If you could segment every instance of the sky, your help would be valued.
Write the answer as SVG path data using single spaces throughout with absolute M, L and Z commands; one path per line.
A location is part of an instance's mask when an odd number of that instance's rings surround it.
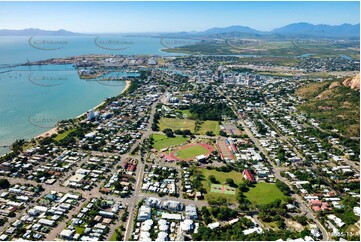
M 157 32 L 202 31 L 214 27 L 225 27 L 233 25 L 248 26 L 258 30 L 267 31 L 293 23 L 304 22 L 315 24 L 324 24 L 337 25 L 345 23 L 356 24 L 360 22 L 360 2 L 353 2 L 0 2 L 0 29 L 13 29 L 36 28 L 51 30 L 65 29 L 69 31 L 84 33 L 124 33 Z

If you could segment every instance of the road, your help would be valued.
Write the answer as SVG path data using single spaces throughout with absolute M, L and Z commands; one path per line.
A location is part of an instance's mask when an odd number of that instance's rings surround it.
M 283 135 L 281 131 L 270 121 L 264 117 L 261 113 L 259 113 L 266 122 L 276 131 L 278 135 L 290 145 L 290 147 L 292 147 L 296 154 L 305 159 L 301 153 L 289 142 L 287 137 Z M 343 158 L 343 162 L 350 166 L 358 172 L 360 171 L 360 167 L 358 161 L 353 161 L 349 160 L 345 157 L 341 157 Z M 318 126 L 312 126 L 304 122 L 303 125 L 303 127 L 310 128 L 315 128 L 326 134 L 328 134 L 332 137 L 333 133 L 329 131 L 323 129 Z M 341 150 L 339 146 L 334 144 L 333 146 L 337 149 Z M 290 110 L 288 115 L 293 116 L 293 114 Z M 266 102 L 270 107 L 271 105 L 267 100 Z M 344 138 L 346 138 L 340 134 L 337 135 L 339 135 Z
M 135 187 L 135 191 L 131 198 L 131 199 L 128 204 L 129 204 L 128 209 L 128 218 L 126 223 L 125 230 L 124 241 L 128 241 L 133 230 L 133 225 L 134 217 L 136 213 L 136 207 L 138 203 L 139 199 L 139 195 L 141 188 L 141 184 L 143 176 L 144 170 L 144 165 L 140 160 L 142 159 L 137 159 L 140 161 L 137 167 L 136 182 L 137 180 Z M 146 132 L 145 133 L 140 140 L 139 139 L 138 145 L 146 138 L 148 138 L 150 134 L 151 136 L 152 131 L 151 127 L 153 123 L 156 106 L 160 101 L 163 96 L 163 95 L 159 97 L 157 101 L 152 104 L 151 108 L 149 121 Z
M 181 197 L 176 197 L 166 196 L 160 197 L 156 194 L 144 193 L 141 192 L 141 186 L 144 173 L 144 164 L 139 154 L 131 156 L 139 161 L 135 172 L 136 182 L 134 189 L 134 193 L 128 198 L 122 198 L 112 195 L 106 195 L 99 192 L 99 188 L 101 184 L 95 187 L 90 191 L 84 191 L 61 186 L 59 181 L 52 185 L 42 184 L 44 191 L 40 193 L 38 198 L 34 200 L 35 203 L 39 199 L 51 191 L 56 191 L 66 193 L 75 191 L 81 193 L 84 199 L 74 208 L 68 214 L 68 219 L 62 222 L 47 235 L 46 240 L 54 240 L 59 233 L 66 227 L 66 223 L 71 219 L 73 215 L 77 214 L 85 203 L 85 202 L 94 197 L 101 197 L 121 202 L 127 205 L 128 217 L 125 226 L 124 241 L 128 241 L 134 228 L 133 227 L 133 222 L 135 218 L 136 210 L 139 200 L 149 197 L 158 197 L 161 201 L 168 200 L 175 200 L 187 204 L 193 204 L 199 207 L 208 205 L 206 201 L 198 200 L 188 200 Z M 151 127 L 153 123 L 153 117 L 155 112 L 156 106 L 164 95 L 151 105 L 149 120 L 147 128 L 143 133 L 142 137 L 133 144 L 129 152 L 121 157 L 118 163 L 122 163 L 141 143 L 153 133 Z M 315 222 L 322 233 L 324 241 L 329 239 L 327 232 L 314 215 L 313 213 L 298 194 L 293 194 L 292 196 L 299 204 L 301 211 L 305 213 L 307 217 Z M 235 108 L 235 102 L 218 90 L 220 94 L 226 97 L 229 102 L 233 103 L 234 107 L 231 107 L 239 119 L 239 123 L 244 129 L 244 131 L 253 142 L 258 149 L 269 159 L 268 153 L 261 145 L 247 126 L 244 121 Z M 292 187 L 289 181 L 280 175 L 282 168 L 276 167 L 271 161 L 272 170 L 276 178 L 284 182 L 290 187 Z M 27 184 L 38 185 L 38 183 L 34 181 L 29 181 L 24 179 L 4 177 L 9 180 L 12 184 Z M 115 224 L 111 225 L 107 240 L 112 236 L 116 228 L 118 228 L 123 222 L 119 219 Z M 17 214 L 15 218 L 12 218 L 2 227 L 5 228 L 14 221 L 22 216 L 26 211 L 22 211 Z M 71 173 L 71 171 L 81 166 L 86 160 L 85 158 L 70 170 L 65 177 Z M 115 164 L 111 170 L 110 174 L 113 174 L 117 169 Z M 96 153 L 108 154 L 103 152 L 91 152 Z M 213 137 L 204 136 L 204 138 L 211 138 Z M 199 138 L 203 138 L 203 136 L 196 136 Z M 112 152 L 108 155 L 114 155 Z
M 142 193 L 141 190 L 141 185 L 144 172 L 144 165 L 141 161 L 137 167 L 137 171 L 138 171 L 136 180 L 137 182 L 135 186 L 135 191 L 133 195 L 129 201 L 129 205 L 128 209 L 129 215 L 126 223 L 125 230 L 124 241 L 129 241 L 131 234 L 133 230 L 133 223 L 136 212 L 136 206 L 140 200 L 149 197 L 154 197 L 158 198 L 162 201 L 167 200 L 174 200 L 178 201 L 187 205 L 190 204 L 194 204 L 197 206 L 206 206 L 208 202 L 197 200 L 199 201 L 192 200 L 188 200 L 180 197 L 176 197 L 166 196 L 160 197 L 156 194 Z M 144 139 L 149 137 L 153 132 L 151 128 L 156 107 L 156 106 L 160 101 L 164 95 L 162 95 L 151 107 L 150 117 L 148 126 L 146 131 L 139 143 L 143 141 Z
M 233 105 L 232 109 L 237 116 L 239 120 L 239 122 L 242 126 L 244 129 L 244 131 L 252 141 L 259 150 L 270 160 L 270 158 L 267 151 L 262 147 L 259 141 L 255 138 L 253 134 L 243 121 L 243 119 L 236 109 L 235 110 L 236 105 L 232 99 L 224 94 L 221 90 L 218 89 L 219 94 L 225 97 L 229 102 L 233 104 Z M 307 206 L 303 200 L 299 195 L 295 193 L 292 196 L 298 203 L 302 212 L 306 212 L 305 213 L 308 218 L 313 220 L 321 232 L 323 237 L 323 241 L 328 241 L 330 239 L 328 234 L 325 228 L 324 227 L 318 220 L 314 215 L 311 209 Z M 292 187 L 289 181 L 281 176 L 279 168 L 272 162 L 268 162 L 272 165 L 272 170 L 274 174 L 275 178 L 285 183 L 292 189 Z
M 62 186 L 60 180 L 51 185 L 41 184 L 44 189 L 34 201 L 35 204 L 39 199 L 52 191 L 67 193 L 75 191 L 81 194 L 84 199 L 74 208 L 68 214 L 68 219 L 62 222 L 47 235 L 46 240 L 54 240 L 59 233 L 66 227 L 66 223 L 71 219 L 73 215 L 77 214 L 85 203 L 85 202 L 94 197 L 102 197 L 122 202 L 124 204 L 128 204 L 128 209 L 129 215 L 126 228 L 126 238 L 128 238 L 132 230 L 132 223 L 134 216 L 134 211 L 139 198 L 142 197 L 153 196 L 149 194 L 140 194 L 141 183 L 144 170 L 144 164 L 142 163 L 139 155 L 132 156 L 139 161 L 136 170 L 136 181 L 134 194 L 129 198 L 121 198 L 117 196 L 103 194 L 98 191 L 101 184 L 95 187 L 90 191 L 85 191 L 77 189 L 74 189 Z M 130 150 L 127 154 L 123 155 L 118 163 L 122 163 L 135 148 L 146 138 L 152 133 L 151 126 L 156 105 L 159 102 L 155 102 L 151 107 L 149 124 L 143 136 L 133 144 Z M 8 180 L 12 184 L 30 184 L 36 186 L 40 184 L 36 182 L 19 178 L 6 177 L 0 176 L 0 177 Z M 10 218 L 1 228 L 6 228 L 14 221 L 27 212 L 25 210 L 18 213 L 14 218 Z M 64 175 L 65 178 L 69 176 L 73 170 L 80 167 L 87 159 L 84 159 L 75 166 Z M 112 236 L 112 232 L 114 232 L 115 228 L 119 226 L 120 221 L 115 225 L 112 224 L 108 239 Z M 92 154 L 97 154 L 114 155 L 113 153 L 99 152 L 92 152 Z M 117 170 L 116 163 L 109 174 L 113 174 Z M 167 197 L 162 198 L 167 200 Z
M 141 186 L 144 169 L 144 165 L 139 154 L 132 157 L 139 161 L 136 170 L 136 182 L 132 196 L 128 198 L 122 198 L 112 195 L 106 195 L 99 192 L 99 188 L 101 184 L 95 187 L 90 191 L 85 191 L 77 189 L 74 189 L 62 186 L 60 180 L 51 185 L 41 184 L 45 190 L 39 194 L 38 198 L 33 201 L 35 202 L 42 197 L 52 191 L 67 193 L 75 191 L 81 194 L 84 199 L 74 208 L 68 214 L 68 219 L 62 222 L 47 235 L 46 240 L 54 240 L 59 233 L 66 227 L 67 221 L 80 211 L 83 205 L 90 199 L 94 197 L 101 197 L 121 202 L 128 205 L 127 208 L 129 215 L 125 227 L 126 228 L 124 239 L 128 241 L 133 229 L 133 223 L 137 205 L 139 200 L 148 197 L 159 197 L 161 201 L 169 199 L 177 200 L 186 204 L 207 205 L 207 203 L 203 201 L 192 201 L 181 198 L 170 197 L 168 196 L 160 197 L 154 194 L 145 194 L 141 193 Z M 120 160 L 117 162 L 120 164 L 147 138 L 153 133 L 151 128 L 156 107 L 162 97 L 162 95 L 157 101 L 153 103 L 150 109 L 150 113 L 149 122 L 147 128 L 143 133 L 142 137 L 133 144 L 130 150 L 127 154 L 121 156 Z M 11 184 L 25 184 L 40 185 L 37 182 L 18 178 L 4 177 L 0 176 L 2 178 L 8 179 Z M 2 226 L 2 228 L 6 228 L 14 221 L 22 216 L 27 211 L 20 211 L 14 218 L 10 218 L 7 223 Z M 119 220 L 116 224 L 111 225 L 110 231 L 107 237 L 108 241 L 116 229 L 123 223 Z M 70 175 L 72 171 L 81 166 L 87 159 L 84 159 L 66 173 L 64 176 L 66 178 Z M 115 155 L 113 153 L 99 152 L 91 152 L 91 154 Z M 113 174 L 117 169 L 115 164 L 109 173 L 109 174 Z M 66 179 L 62 179 L 63 182 Z
M 258 113 L 266 123 L 274 129 L 278 135 L 280 139 L 287 143 L 290 148 L 296 153 L 298 157 L 302 158 L 302 160 L 305 160 L 304 156 L 295 148 L 293 144 L 292 145 L 288 139 L 288 137 L 283 135 L 281 131 L 270 121 L 265 117 L 264 116 L 264 115 L 259 112 Z

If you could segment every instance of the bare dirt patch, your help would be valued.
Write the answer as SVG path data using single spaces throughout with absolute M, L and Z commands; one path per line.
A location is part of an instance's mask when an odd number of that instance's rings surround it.
M 299 232 L 303 230 L 303 226 L 299 223 L 298 222 L 286 219 L 285 221 L 285 225 L 286 223 L 287 227 L 292 228 Z

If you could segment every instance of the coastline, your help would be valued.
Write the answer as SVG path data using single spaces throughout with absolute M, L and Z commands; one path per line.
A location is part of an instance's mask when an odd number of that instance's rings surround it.
M 43 138 L 52 136 L 53 134 L 57 134 L 58 132 L 58 128 L 56 127 L 53 128 L 35 137 L 35 139 Z M 131 82 L 130 80 L 126 80 L 126 84 L 125 87 L 119 95 L 123 94 L 125 92 L 129 89 Z M 105 102 L 106 101 L 102 101 L 101 103 L 92 108 L 94 110 L 98 108 L 104 104 Z M 87 113 L 85 112 L 79 115 L 72 119 L 77 119 L 81 117 Z

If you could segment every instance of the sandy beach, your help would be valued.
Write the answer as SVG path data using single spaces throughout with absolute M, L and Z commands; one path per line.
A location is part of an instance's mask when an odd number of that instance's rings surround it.
M 55 128 L 52 128 L 51 130 L 44 132 L 44 133 L 37 136 L 36 135 L 37 140 L 39 138 L 43 138 L 52 136 L 53 134 L 57 134 L 58 131 L 56 126 Z
M 124 89 L 120 94 L 122 94 L 126 91 L 127 91 L 130 86 L 131 82 L 130 80 L 126 80 L 126 85 Z M 101 106 L 106 102 L 104 101 L 102 102 L 94 107 L 93 106 L 93 110 L 95 110 Z M 81 117 L 85 114 L 87 113 L 85 112 L 81 114 L 74 118 L 77 119 Z
M 49 137 L 53 135 L 58 133 L 58 131 L 57 127 L 55 127 L 51 129 L 37 136 L 36 135 L 36 139 L 41 138 Z M 122 94 L 128 90 L 130 86 L 131 82 L 130 80 L 126 80 L 126 85 L 125 87 L 120 94 Z M 106 102 L 104 101 L 102 102 L 94 107 L 93 106 L 93 110 L 95 110 L 101 106 Z M 83 115 L 87 113 L 85 112 L 74 118 L 77 119 L 83 116 Z

